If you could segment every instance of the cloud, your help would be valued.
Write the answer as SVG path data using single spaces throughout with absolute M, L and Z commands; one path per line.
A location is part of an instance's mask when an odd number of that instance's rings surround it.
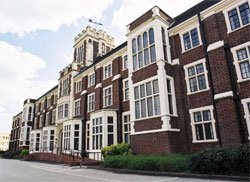
M 144 13 L 156 5 L 158 6 L 170 16 L 174 18 L 174 17 L 183 12 L 189 8 L 200 2 L 202 0 L 191 0 L 193 1 L 181 0 L 170 1 L 162 0 L 147 0 L 143 1 L 133 0 L 123 0 L 120 7 L 116 10 L 114 11 L 113 16 L 112 25 L 116 27 L 121 31 L 122 35 L 126 35 L 126 26 Z
M 41 75 L 39 75 L 39 70 L 46 68 L 45 61 L 41 58 L 37 56 L 27 52 L 23 51 L 21 47 L 17 47 L 3 41 L 0 41 L 0 81 L 1 85 L 0 94 L 0 132 L 4 131 L 9 133 L 10 129 L 13 115 L 17 114 L 22 110 L 23 102 L 26 98 L 37 98 L 58 83 L 56 80 L 43 80 Z
M 94 18 L 99 19 L 103 16 L 103 12 L 113 3 L 113 0 L 107 0 L 103 1 L 99 0 L 91 0 L 91 3 L 87 0 L 29 0 L 23 0 L 19 1 L 13 0 L 0 0 L 0 20 L 1 24 L 0 29 L 0 33 L 5 33 L 10 32 L 22 36 L 28 33 L 33 32 L 39 30 L 46 30 L 57 31 L 60 25 L 66 25 L 75 24 L 79 18 Z

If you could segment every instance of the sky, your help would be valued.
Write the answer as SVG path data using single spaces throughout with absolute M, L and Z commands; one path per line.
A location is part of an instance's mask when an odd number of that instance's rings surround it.
M 144 0 L 142 1 L 130 0 L 36 0 L 0 0 L 0 83 L 0 132 L 10 132 L 12 123 L 12 117 L 22 111 L 23 101 L 28 98 L 37 98 L 57 84 L 58 81 L 59 71 L 72 62 L 73 54 L 73 45 L 74 37 L 87 26 L 90 25 L 95 28 L 104 30 L 115 38 L 117 46 L 126 41 L 126 25 L 133 21 L 155 5 L 159 6 L 164 11 L 173 18 L 201 1 L 202 0 Z M 89 24 L 88 19 L 92 19 L 103 24 L 103 26 L 98 26 Z

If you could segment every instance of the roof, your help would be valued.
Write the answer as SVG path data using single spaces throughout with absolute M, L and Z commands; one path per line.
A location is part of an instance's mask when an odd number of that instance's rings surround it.
M 171 25 L 169 29 L 170 29 L 178 25 L 192 17 L 208 8 L 221 1 L 222 0 L 203 0 L 203 1 L 199 3 L 187 10 L 173 19 L 176 21 Z
M 110 56 L 116 52 L 127 46 L 127 41 L 123 43 L 118 46 L 110 51 L 106 54 L 102 56 L 97 57 L 93 64 L 91 64 L 91 65 L 87 67 L 83 67 L 78 74 L 73 77 L 76 77 L 80 74 L 92 67 L 101 61 Z

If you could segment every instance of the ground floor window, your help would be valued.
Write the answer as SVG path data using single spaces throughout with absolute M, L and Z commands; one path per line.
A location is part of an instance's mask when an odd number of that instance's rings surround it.
M 55 132 L 54 130 L 50 130 L 50 136 L 49 149 L 52 151 L 54 147 L 54 144 Z
M 124 115 L 123 118 L 123 142 L 126 143 L 130 143 L 130 130 L 131 132 L 130 125 L 130 115 Z
M 79 128 L 80 130 L 79 125 L 80 124 L 75 124 L 74 127 L 74 150 L 79 150 L 79 141 L 80 133 Z
M 33 133 L 31 133 L 30 142 L 30 150 L 33 150 L 34 148 L 34 138 L 35 134 Z
M 113 117 L 109 117 L 111 116 L 107 117 L 107 122 L 108 120 L 107 124 L 107 128 L 108 140 L 108 144 L 107 145 L 109 146 L 113 144 L 114 144 L 114 122 L 113 124 L 114 120 L 113 122 Z
M 48 130 L 44 130 L 43 133 L 43 150 L 47 150 L 47 146 L 48 136 Z
M 71 125 L 65 125 L 64 128 L 64 149 L 66 150 L 70 150 L 70 136 L 71 130 L 70 132 L 71 128 Z
M 216 131 L 215 126 L 215 122 L 213 114 L 213 106 L 205 106 L 207 107 L 203 107 L 189 110 L 191 119 L 191 123 L 193 139 L 193 142 L 213 141 L 217 141 Z
M 90 150 L 90 124 L 88 121 L 86 128 L 86 149 L 87 151 Z
M 242 99 L 242 101 L 241 101 L 243 105 L 244 111 L 244 117 L 246 121 L 248 132 L 249 137 L 248 138 L 250 141 L 250 98 L 245 98 L 247 99 Z
M 102 131 L 103 131 L 102 124 L 102 117 L 98 117 L 100 118 L 96 118 L 92 120 L 92 149 L 95 150 L 99 150 L 101 149 L 103 144 L 102 141 L 103 134 Z
M 38 151 L 39 151 L 40 143 L 40 133 L 38 133 L 37 132 L 36 137 L 35 150 Z

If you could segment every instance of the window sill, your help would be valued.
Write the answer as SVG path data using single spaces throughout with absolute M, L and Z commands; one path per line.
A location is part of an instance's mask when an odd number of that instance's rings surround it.
M 204 44 L 200 44 L 187 50 L 182 50 L 182 54 L 183 54 L 195 49 L 196 48 L 197 48 L 203 45 Z
M 235 32 L 244 28 L 250 25 L 250 23 L 247 24 L 242 26 L 236 29 L 232 30 L 231 31 L 231 27 L 230 30 L 227 31 L 227 35 L 228 34 Z
M 209 143 L 218 142 L 218 139 L 214 139 L 210 140 L 193 140 L 192 143 Z
M 193 92 L 187 92 L 188 97 L 190 95 L 191 95 L 203 92 L 210 90 L 210 87 L 209 87 L 206 89 Z
M 238 79 L 237 82 L 239 83 L 243 82 L 248 81 L 250 80 L 250 78 L 245 78 L 247 79 Z
M 112 77 L 113 75 L 110 76 L 105 78 L 103 78 L 103 81 L 108 79 Z
M 113 105 L 112 103 L 111 105 L 103 106 L 103 110 L 104 109 Z
M 140 70 L 150 66 L 158 62 L 159 61 L 154 61 L 156 62 L 150 63 L 149 64 L 145 66 L 132 71 L 133 72 L 129 72 L 132 74 L 138 71 L 140 71 Z

